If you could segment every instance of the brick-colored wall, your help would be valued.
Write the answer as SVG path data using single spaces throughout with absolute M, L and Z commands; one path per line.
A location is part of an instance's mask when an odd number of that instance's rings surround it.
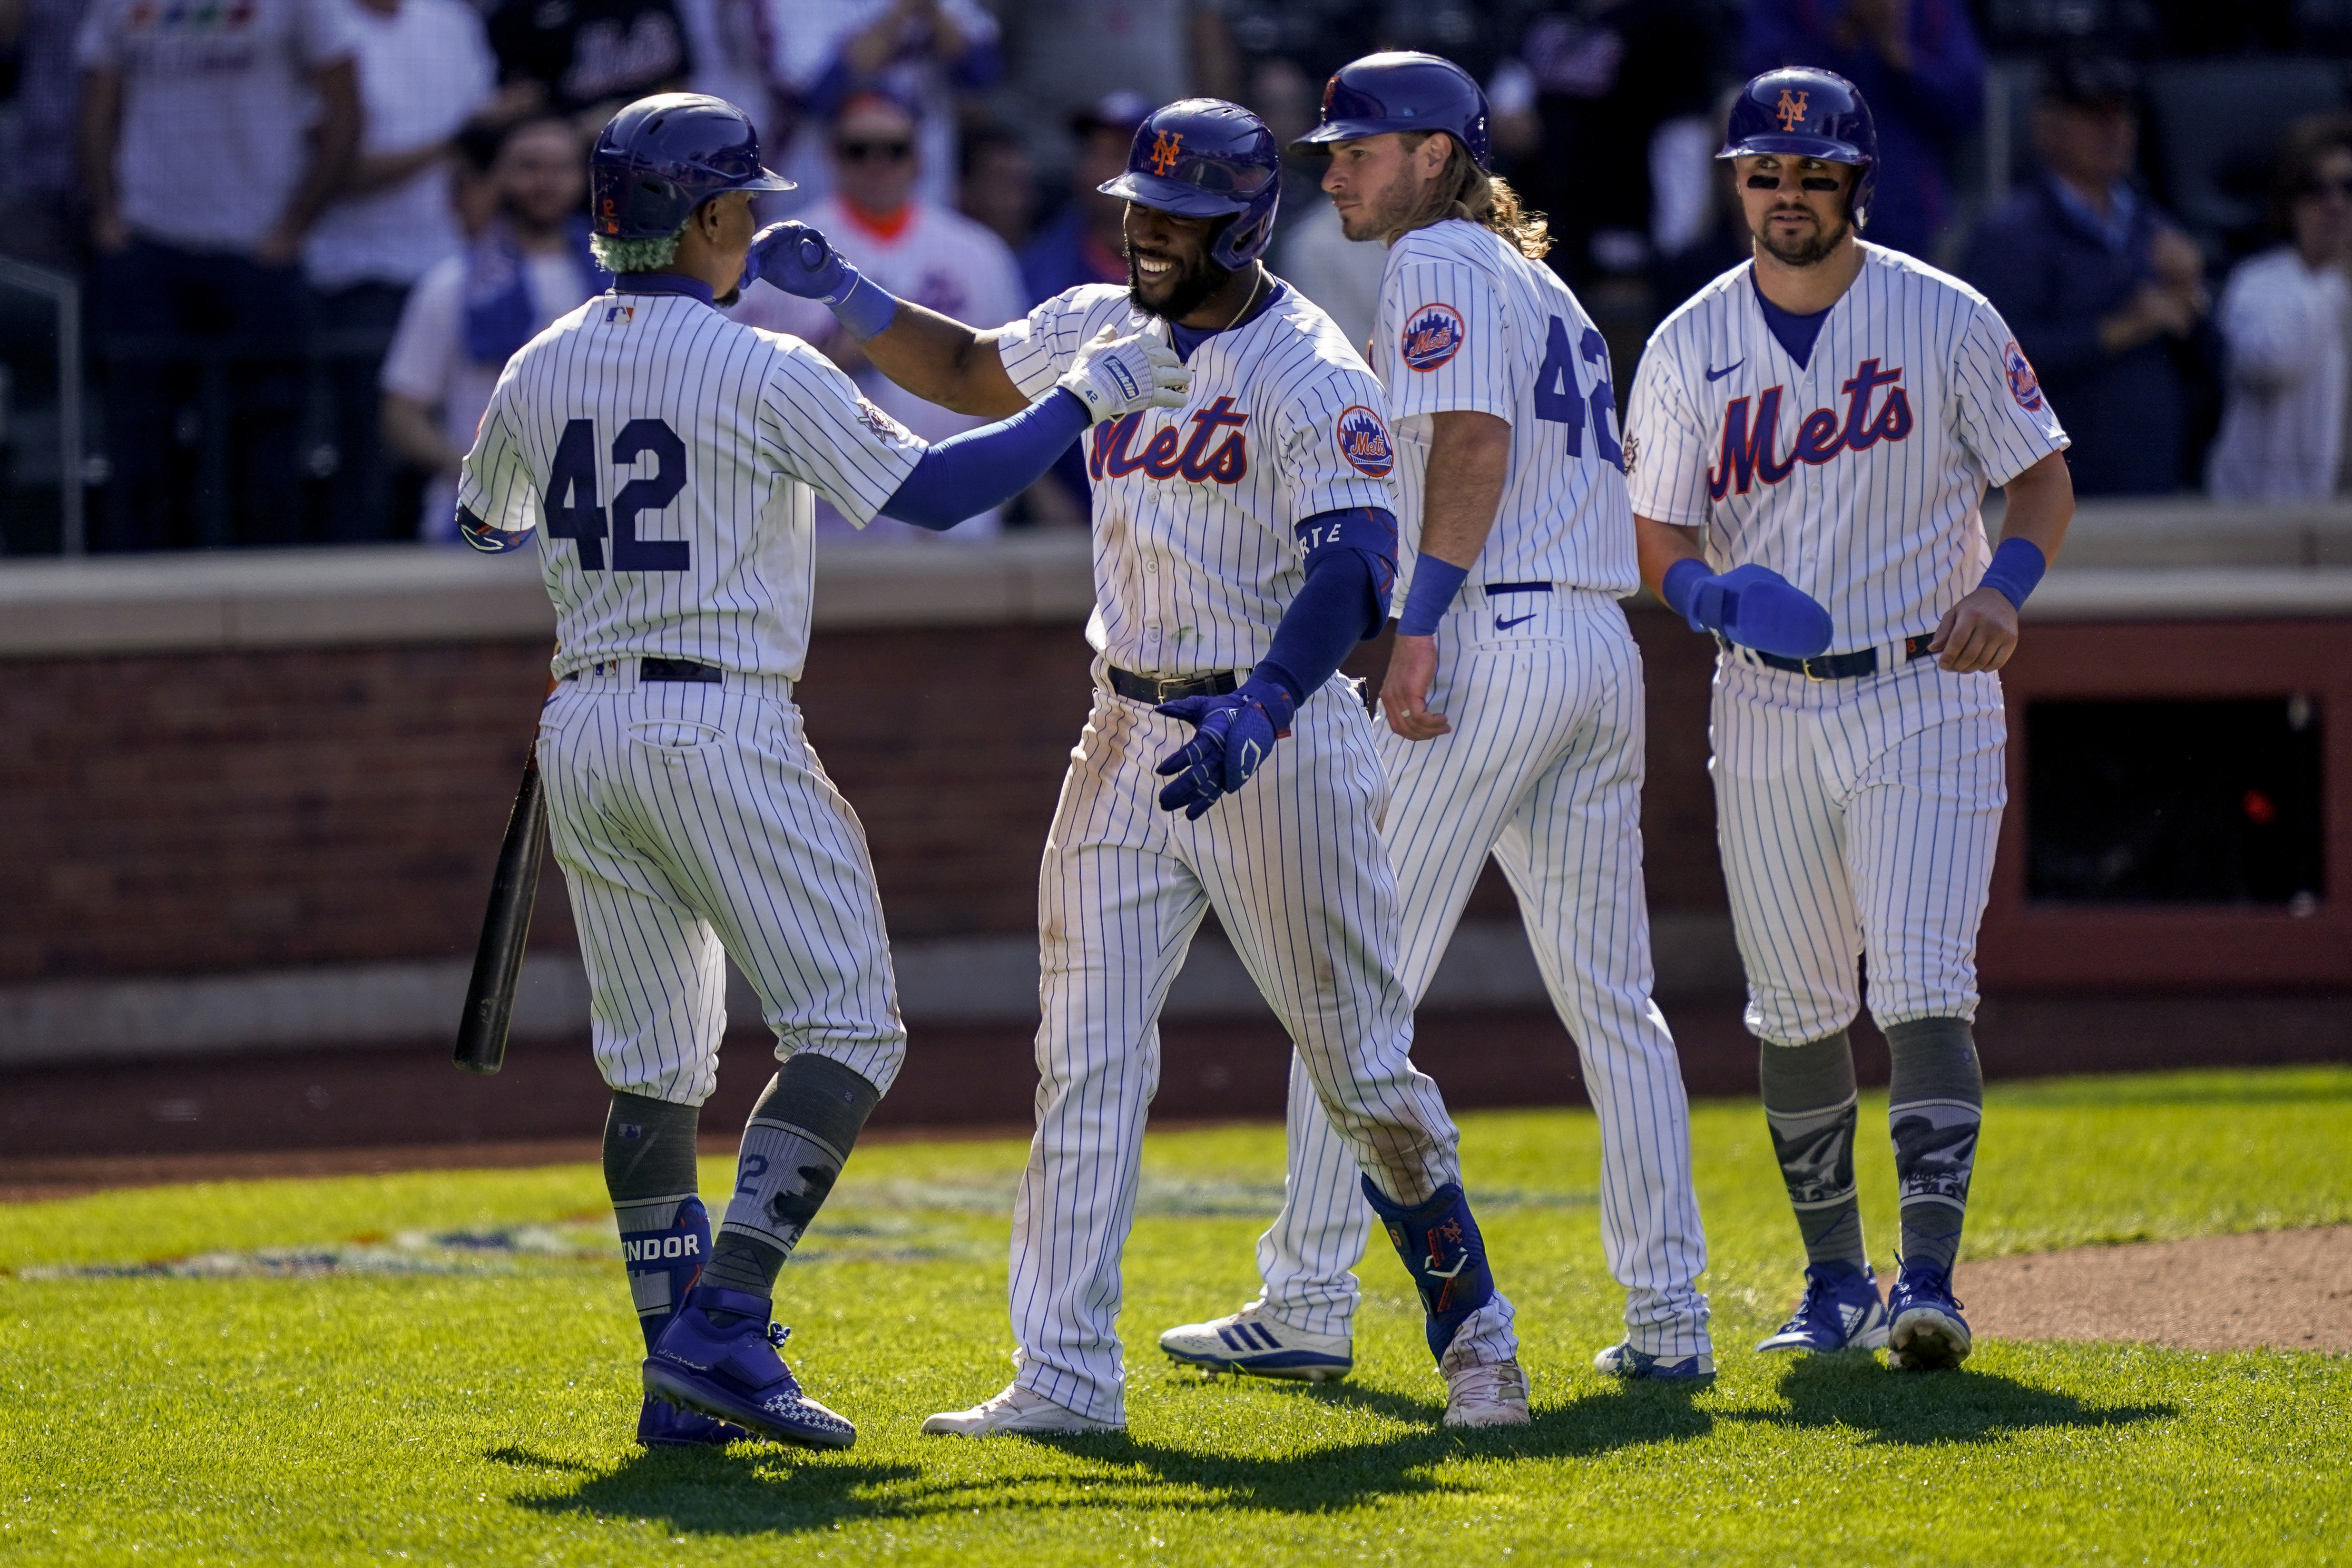
M 495 643 L 18 661 L 0 684 L 1 982 L 463 956 L 471 953 L 494 856 L 546 678 L 543 644 Z M 1086 647 L 1076 626 L 820 633 L 801 694 L 813 742 L 867 826 L 894 936 L 905 939 L 1028 930 L 1034 918 L 1034 868 L 1066 756 L 1087 708 Z M 1722 908 L 1704 758 L 1708 645 L 1655 613 L 1634 616 L 1649 668 L 1652 783 L 1645 805 L 1652 900 L 1662 909 Z M 574 940 L 552 863 L 534 928 L 534 945 L 562 946 Z M 1473 912 L 1508 914 L 1509 898 L 1490 873 Z

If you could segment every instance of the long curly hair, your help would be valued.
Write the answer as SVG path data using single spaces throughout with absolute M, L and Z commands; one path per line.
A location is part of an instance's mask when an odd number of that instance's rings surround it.
M 1450 149 L 1447 163 L 1424 195 L 1423 202 L 1382 238 L 1390 245 L 1407 232 L 1451 218 L 1465 219 L 1492 230 L 1531 260 L 1542 260 L 1553 246 L 1545 216 L 1528 208 L 1506 180 L 1480 170 L 1460 140 L 1448 135 Z M 1430 136 L 1447 133 L 1434 131 L 1402 132 L 1402 141 L 1408 153 L 1416 149 Z

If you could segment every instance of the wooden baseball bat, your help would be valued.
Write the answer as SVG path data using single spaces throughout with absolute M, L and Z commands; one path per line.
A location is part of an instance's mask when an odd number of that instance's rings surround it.
M 525 767 L 498 861 L 454 1052 L 454 1064 L 462 1070 L 483 1075 L 496 1074 L 503 1065 L 517 987 L 544 855 L 546 803 L 534 752 Z

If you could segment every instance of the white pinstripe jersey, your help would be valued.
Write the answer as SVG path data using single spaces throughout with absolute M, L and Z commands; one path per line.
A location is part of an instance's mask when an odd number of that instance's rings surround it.
M 1640 587 L 1636 553 L 1622 464 L 1620 430 L 1605 342 L 1578 300 L 1555 273 L 1479 224 L 1454 218 L 1405 234 L 1389 250 L 1373 344 L 1401 442 L 1402 547 L 1417 547 L 1423 511 L 1423 487 L 1434 414 L 1451 411 L 1483 412 L 1508 422 L 1512 432 L 1506 483 L 1493 529 L 1470 570 L 1471 584 L 1548 581 L 1625 595 Z
M 2003 484 L 2069 441 L 2023 353 L 1994 307 L 1963 282 L 1908 257 L 1864 243 L 1864 266 L 1823 321 L 1806 366 L 1799 367 L 1771 332 L 1757 300 L 1749 261 L 1725 273 L 1666 319 L 1652 337 L 1636 374 L 1630 414 L 1635 452 L 1629 482 L 1635 513 L 1704 531 L 1708 564 L 1717 572 L 1752 563 L 1773 569 L 1828 608 L 1833 626 L 1831 653 L 1883 646 L 1934 630 L 1948 609 L 1978 584 L 1990 559 L 1979 508 L 1988 484 Z
M 1276 296 L 1253 321 L 1206 338 L 1190 355 L 1190 400 L 1181 410 L 1152 409 L 1097 425 L 1087 438 L 1092 494 L 1097 606 L 1088 626 L 1089 642 L 1119 667 L 1157 675 L 1251 667 L 1265 653 L 1280 618 L 1306 579 L 1294 523 L 1322 511 L 1363 507 L 1397 510 L 1390 477 L 1395 462 L 1378 382 L 1328 315 L 1295 290 L 1277 282 Z M 1007 374 L 1032 399 L 1046 394 L 1080 349 L 1108 324 L 1122 334 L 1168 329 L 1131 305 L 1124 288 L 1087 284 L 1049 300 L 997 335 Z
M 460 478 L 458 503 L 493 527 L 515 532 L 541 526 L 543 573 L 559 617 L 558 675 L 620 656 L 692 659 L 734 672 L 799 679 L 806 652 L 814 560 L 814 491 L 862 527 L 919 461 L 925 445 L 864 401 L 850 380 L 803 341 L 740 325 L 701 301 L 679 295 L 601 295 L 557 321 L 514 355 L 500 378 Z

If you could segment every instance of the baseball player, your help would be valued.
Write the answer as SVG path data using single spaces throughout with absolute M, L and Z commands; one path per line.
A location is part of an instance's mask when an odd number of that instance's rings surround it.
M 2009 329 L 1982 295 L 1930 266 L 1864 242 L 1876 153 L 1870 110 L 1853 84 L 1826 70 L 1790 68 L 1757 76 L 1737 98 L 1721 158 L 1731 160 L 1754 254 L 1669 316 L 1649 342 L 1631 398 L 1631 491 L 1645 581 L 1695 627 L 1726 638 L 1714 685 L 1711 739 L 1722 858 L 1749 995 L 1745 1022 L 1759 1038 L 1763 1108 L 1809 1258 L 1802 1301 L 1764 1351 L 1888 1350 L 1896 1368 L 1950 1368 L 1969 1354 L 1971 1335 L 1950 1288 L 1980 1120 L 1981 1078 L 1969 1026 L 1979 1001 L 1973 956 L 2005 796 L 2000 668 L 2018 643 L 2018 609 L 2058 549 L 2074 508 L 2063 431 Z M 1858 1007 L 1856 954 L 1867 954 L 1870 1005 L 1892 1051 L 1890 1117 L 1901 1203 L 1900 1274 L 1883 1306 L 1862 1238 L 1852 1163 L 1857 1099 L 1847 1027 Z M 2004 541 L 1990 550 L 1979 510 L 1988 484 L 2007 489 Z M 1827 653 L 1798 658 L 1773 641 L 1825 625 Z
M 1125 200 L 1130 287 L 1081 286 L 1044 302 L 1025 319 L 985 334 L 889 298 L 834 257 L 785 288 L 827 300 L 891 379 L 953 408 L 997 416 L 1041 394 L 1098 333 L 1164 333 L 1193 374 L 1181 412 L 1097 422 L 1089 442 L 1097 605 L 1089 625 L 1097 696 L 1053 818 L 1040 874 L 1042 1005 L 1037 1131 L 1015 1209 L 1010 1287 L 1018 1372 L 1010 1388 L 971 1409 L 930 1416 L 926 1432 L 1094 1432 L 1124 1426 L 1119 1256 L 1132 1219 L 1143 1119 L 1158 1077 L 1157 1015 L 1201 918 L 1212 906 L 1295 1043 L 1303 1068 L 1424 1300 L 1428 1344 L 1448 1383 L 1448 1425 L 1507 1425 L 1528 1419 L 1508 1301 L 1497 1292 L 1459 1179 L 1454 1132 L 1434 1085 L 1410 1063 L 1411 1003 L 1397 975 L 1395 886 L 1376 829 L 1383 788 L 1370 721 L 1351 683 L 1331 679 L 1346 650 L 1380 626 L 1393 571 L 1392 448 L 1379 384 L 1328 318 L 1260 266 L 1279 199 L 1279 149 L 1256 116 L 1222 100 L 1187 100 L 1159 110 L 1138 129 L 1126 173 L 1101 188 Z
M 1402 900 L 1401 984 L 1416 1002 L 1425 991 L 1490 852 L 1515 889 L 1551 999 L 1576 1040 L 1601 1130 L 1603 1247 L 1627 1298 L 1625 1337 L 1595 1363 L 1623 1377 L 1697 1378 L 1714 1372 L 1706 1300 L 1696 1285 L 1706 1255 L 1691 1180 L 1687 1109 L 1674 1042 L 1654 1000 L 1639 823 L 1644 732 L 1640 658 L 1617 600 L 1639 586 L 1608 358 L 1595 324 L 1541 258 L 1550 244 L 1544 226 L 1488 169 L 1487 103 L 1475 78 L 1428 54 L 1380 53 L 1342 67 L 1325 89 L 1321 124 L 1293 150 L 1330 156 L 1323 180 L 1350 239 L 1388 243 L 1373 346 L 1401 448 L 1402 535 L 1412 570 L 1383 698 L 1389 727 L 1379 746 L 1391 796 L 1384 831 Z M 1350 1370 L 1359 1260 L 1372 1217 L 1348 1181 L 1348 1159 L 1305 1074 L 1293 1067 L 1286 1205 L 1258 1247 L 1264 1292 L 1237 1314 L 1167 1331 L 1160 1346 L 1176 1360 L 1222 1370 L 1321 1380 Z
M 719 99 L 670 93 L 628 105 L 604 129 L 592 160 L 593 243 L 616 286 L 556 321 L 509 361 L 460 475 L 458 524 L 478 548 L 514 549 L 537 535 L 561 637 L 538 742 L 558 860 L 564 868 L 590 981 L 594 1055 L 614 1095 L 604 1162 L 647 1352 L 639 1437 L 649 1443 L 713 1443 L 751 1434 L 830 1447 L 853 1442 L 852 1425 L 805 1394 L 778 1355 L 770 1304 L 780 1267 L 825 1198 L 867 1115 L 898 1072 L 904 1047 L 880 908 L 861 827 L 805 742 L 793 697 L 808 637 L 815 494 L 860 523 L 879 513 L 940 530 L 1027 486 L 1088 423 L 1178 403 L 1188 374 L 1157 341 L 1090 339 L 1020 416 L 929 448 L 860 399 L 850 381 L 803 342 L 736 324 L 720 313 L 747 275 L 753 193 L 790 187 L 762 167 L 750 120 Z M 713 1089 L 728 955 L 756 986 L 782 1063 L 744 1131 L 736 1186 L 714 1247 L 695 1180 L 698 1109 Z

